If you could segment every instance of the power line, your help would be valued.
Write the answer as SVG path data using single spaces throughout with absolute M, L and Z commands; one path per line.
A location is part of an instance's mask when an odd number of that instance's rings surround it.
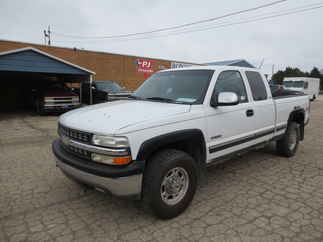
M 146 39 L 162 37 L 166 37 L 170 36 L 183 34 L 188 33 L 203 31 L 205 31 L 213 29 L 222 28 L 231 26 L 244 24 L 248 23 L 257 22 L 263 20 L 275 18 L 279 17 L 286 16 L 294 14 L 308 11 L 318 9 L 323 8 L 323 5 L 320 6 L 304 9 L 287 13 L 283 14 L 279 14 L 270 16 L 264 17 L 248 20 L 243 21 L 239 22 L 235 22 L 221 25 L 203 28 L 204 29 L 191 30 L 179 32 L 167 35 L 152 36 L 144 38 L 145 37 L 133 39 L 129 39 L 129 40 Z
M 150 34 L 155 33 L 167 31 L 176 29 L 180 29 L 186 27 L 192 26 L 204 23 L 212 22 L 220 19 L 230 17 L 236 15 L 242 14 L 248 12 L 255 11 L 264 8 L 268 7 L 284 2 L 289 1 L 287 0 L 280 0 L 274 2 L 247 9 L 234 12 L 230 13 L 220 16 L 207 19 L 193 22 L 169 27 L 162 28 L 150 31 L 141 32 L 126 34 L 117 35 L 105 36 L 82 36 L 66 34 L 54 32 L 51 32 L 54 34 L 72 38 L 83 39 L 103 39 L 120 38 L 133 37 L 133 36 Z
M 309 6 L 318 5 L 319 5 L 319 6 L 307 8 L 301 7 L 286 10 L 278 12 L 273 13 L 269 13 L 273 15 L 266 16 L 255 18 L 251 18 L 248 20 L 241 21 L 237 22 L 223 22 L 214 26 L 207 26 L 207 27 L 190 30 L 182 31 L 175 32 L 162 35 L 151 36 L 147 36 L 138 38 L 125 39 L 117 40 L 120 41 L 128 41 L 135 40 L 150 39 L 164 37 L 179 35 L 188 33 L 192 33 L 202 31 L 206 31 L 221 28 L 229 27 L 231 26 L 245 24 L 275 18 L 300 13 L 317 9 L 323 8 L 323 5 L 321 5 L 317 4 L 312 4 Z M 81 40 L 75 41 L 69 40 L 65 40 L 67 41 L 55 41 L 58 42 L 79 42 L 83 43 L 88 41 Z M 91 40 L 94 41 L 100 41 L 98 40 Z M 305 5 L 308 6 L 310 5 Z

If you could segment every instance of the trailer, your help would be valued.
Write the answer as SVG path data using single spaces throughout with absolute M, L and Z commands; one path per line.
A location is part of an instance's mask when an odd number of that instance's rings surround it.
M 310 97 L 311 101 L 313 101 L 319 96 L 320 90 L 320 80 L 319 78 L 301 77 L 287 77 L 289 78 L 284 78 L 283 83 L 284 87 L 289 90 L 298 91 L 302 92 L 306 94 Z

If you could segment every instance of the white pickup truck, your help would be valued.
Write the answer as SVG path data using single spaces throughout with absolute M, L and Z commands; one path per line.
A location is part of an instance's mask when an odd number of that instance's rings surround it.
M 142 84 L 128 100 L 100 104 L 71 111 L 60 117 L 58 131 L 60 138 L 54 141 L 52 147 L 58 167 L 69 177 L 102 191 L 108 191 L 117 196 L 132 196 L 142 199 L 158 217 L 165 219 L 175 217 L 185 210 L 193 199 L 201 172 L 205 167 L 222 162 L 225 157 L 264 145 L 271 141 L 276 141 L 278 153 L 287 157 L 293 156 L 297 150 L 299 142 L 304 139 L 304 127 L 309 119 L 310 100 L 306 95 L 280 96 L 273 98 L 268 84 L 262 74 L 256 69 L 226 66 L 201 66 L 161 71 L 153 75 Z

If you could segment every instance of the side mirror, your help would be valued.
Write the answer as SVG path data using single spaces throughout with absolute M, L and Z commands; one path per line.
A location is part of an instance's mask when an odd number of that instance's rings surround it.
M 221 92 L 216 95 L 213 95 L 211 101 L 211 105 L 212 107 L 223 106 L 231 106 L 239 104 L 239 98 L 237 94 L 233 92 Z
M 97 88 L 94 86 L 91 87 L 93 91 L 94 90 Z

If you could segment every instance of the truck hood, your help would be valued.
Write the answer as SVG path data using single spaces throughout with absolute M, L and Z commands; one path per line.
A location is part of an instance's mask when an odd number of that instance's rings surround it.
M 177 104 L 156 102 L 135 100 L 125 100 L 121 101 L 115 101 L 115 102 L 99 104 L 78 109 L 66 113 L 61 116 L 59 121 L 61 124 L 74 129 L 99 134 L 114 134 L 126 127 L 129 128 L 130 126 L 139 124 L 148 121 L 153 121 L 167 117 L 184 113 L 189 112 L 190 108 L 190 105 Z

